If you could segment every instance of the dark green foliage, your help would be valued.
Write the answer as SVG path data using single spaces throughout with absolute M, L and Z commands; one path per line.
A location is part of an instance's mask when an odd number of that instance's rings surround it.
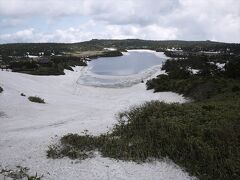
M 230 92 L 231 91 L 233 86 L 235 86 L 240 85 L 240 82 L 236 80 L 222 78 L 220 77 L 205 78 L 193 77 L 185 79 L 172 79 L 167 75 L 160 75 L 156 78 L 154 78 L 148 81 L 147 81 L 146 85 L 148 90 L 150 89 L 154 89 L 154 92 L 173 91 L 184 95 L 198 101 L 208 99 L 211 97 L 220 93 L 226 92 Z
M 135 39 L 117 40 L 104 40 L 92 39 L 94 40 L 78 43 L 28 43 L 8 44 L 4 44 L 0 45 L 0 54 L 3 56 L 24 56 L 28 51 L 32 55 L 39 55 L 39 52 L 44 52 L 44 55 L 48 56 L 53 53 L 56 55 L 64 54 L 65 52 L 69 52 L 89 50 L 101 50 L 107 47 L 114 47 L 120 50 L 125 49 L 149 49 L 161 51 L 162 49 L 175 47 L 176 48 L 180 48 L 185 51 L 193 52 L 204 51 L 221 51 L 227 53 L 233 53 L 240 54 L 240 45 L 232 43 L 224 43 L 209 41 L 176 41 L 178 40 L 170 41 L 156 41 Z
M 169 86 L 169 83 L 170 79 L 168 75 L 162 74 L 164 75 L 160 75 L 156 78 L 152 78 L 154 79 L 149 80 L 146 82 L 147 90 L 153 89 L 154 87 L 154 92 L 169 91 L 171 90 Z
M 35 75 L 64 75 L 64 69 L 73 70 L 70 66 L 87 66 L 87 63 L 78 57 L 66 56 L 54 56 L 52 57 L 45 57 L 41 59 L 34 61 L 30 59 L 26 59 L 26 57 L 24 60 L 14 61 L 10 62 L 9 68 L 14 72 L 18 72 L 30 74 Z
M 180 68 L 173 71 L 170 71 L 168 75 L 170 77 L 168 78 L 175 79 L 185 79 L 191 77 L 191 72 L 185 68 Z
M 75 134 L 70 134 L 61 138 L 61 145 L 57 148 L 50 148 L 48 151 L 48 157 L 56 158 L 67 156 L 74 159 L 78 158 L 83 159 L 89 157 L 90 152 L 97 150 L 101 152 L 103 156 L 125 160 L 144 161 L 150 158 L 157 158 L 168 157 L 181 166 L 186 168 L 187 171 L 201 179 L 229 179 L 236 180 L 240 178 L 240 130 L 240 114 L 239 110 L 240 106 L 240 98 L 238 94 L 230 94 L 231 98 L 227 94 L 223 94 L 222 99 L 218 98 L 208 102 L 200 103 L 174 104 L 167 104 L 156 101 L 149 102 L 137 107 L 133 107 L 128 111 L 119 114 L 119 121 L 111 133 L 105 134 L 98 137 L 92 136 L 82 136 Z
M 17 61 L 11 62 L 9 68 L 12 69 L 13 72 L 18 72 L 30 74 L 35 75 L 59 75 L 64 74 L 63 71 L 64 69 L 59 68 L 59 65 L 52 64 L 51 62 L 50 62 L 46 64 L 42 64 L 35 61 L 27 60 L 23 61 Z
M 149 80 L 146 84 L 148 89 L 154 89 L 155 92 L 166 91 L 172 91 L 177 92 L 200 102 L 191 103 L 177 106 L 172 113 L 177 114 L 166 121 L 170 123 L 174 126 L 169 132 L 164 132 L 164 134 L 170 134 L 174 137 L 167 137 L 168 143 L 172 150 L 166 149 L 166 155 L 176 162 L 201 179 L 240 179 L 240 134 L 238 129 L 240 126 L 240 114 L 238 109 L 240 108 L 240 81 L 238 81 L 240 69 L 239 63 L 240 61 L 239 57 L 228 56 L 222 59 L 218 57 L 199 57 L 174 60 L 168 60 L 163 67 L 168 73 L 168 75 L 160 75 L 156 78 Z M 201 71 L 197 74 L 179 78 L 170 75 L 176 73 L 184 67 L 194 67 Z M 209 62 L 220 63 L 226 63 L 224 72 Z M 183 109 L 182 114 L 178 115 L 180 107 Z M 165 148 L 160 147 L 162 154 Z M 166 117 L 171 113 L 167 112 Z M 153 109 L 157 107 L 150 107 Z
M 235 85 L 234 87 L 233 85 L 232 92 L 235 92 L 240 91 L 240 90 L 239 86 Z
M 70 66 L 66 66 L 65 69 L 72 71 L 74 71 L 72 67 Z
M 233 98 L 229 99 L 228 102 L 224 101 L 218 101 L 205 103 L 173 104 L 168 105 L 160 102 L 150 102 L 138 107 L 133 108 L 127 112 L 121 114 L 119 123 L 114 129 L 113 134 L 121 139 L 116 143 L 124 142 L 126 149 L 124 153 L 124 148 L 116 148 L 124 159 L 139 159 L 143 160 L 149 157 L 168 157 L 178 164 L 183 166 L 190 172 L 202 179 L 238 179 L 240 176 L 239 162 L 240 158 L 240 133 L 238 129 L 240 125 L 240 114 L 238 110 L 240 107 L 240 101 L 235 101 L 236 96 L 239 100 L 239 96 L 232 94 Z M 130 148 L 126 144 L 131 144 Z
M 40 99 L 42 98 L 35 96 L 31 96 L 27 98 L 29 99 L 29 101 L 37 103 L 43 103 L 44 104 L 45 103 L 44 99 Z
M 29 172 L 29 168 L 20 166 L 17 166 L 15 170 L 9 169 L 4 168 L 3 170 L 1 167 L 0 171 L 0 175 L 4 176 L 4 180 L 6 178 L 10 178 L 15 180 L 18 179 L 35 180 L 40 180 L 44 177 L 42 176 L 44 175 L 38 176 L 37 172 L 35 175 L 29 175 L 28 170 Z
M 184 104 L 167 104 L 156 101 L 149 102 L 137 107 L 133 107 L 128 111 L 119 114 L 119 120 L 111 132 L 98 136 L 82 136 L 75 134 L 70 134 L 62 137 L 60 146 L 53 146 L 48 149 L 48 157 L 56 158 L 65 156 L 83 159 L 92 156 L 93 151 L 100 151 L 103 156 L 124 160 L 130 160 L 143 162 L 151 158 L 159 158 L 168 157 L 177 164 L 184 168 L 191 174 L 201 179 L 228 179 L 235 180 L 240 179 L 240 106 L 240 82 L 237 75 L 238 66 L 233 66 L 224 72 L 218 69 L 216 65 L 209 62 L 214 62 L 228 63 L 232 61 L 231 57 L 228 62 L 223 59 L 220 61 L 216 58 L 211 58 L 203 56 L 199 58 L 171 60 L 167 61 L 163 67 L 168 74 L 166 75 L 160 75 L 146 83 L 148 89 L 154 89 L 155 92 L 164 91 L 172 91 L 180 93 L 197 101 Z M 192 74 L 188 68 L 195 68 L 200 70 L 199 74 Z M 228 70 L 236 68 L 233 76 L 229 76 Z
M 113 57 L 122 56 L 123 54 L 119 51 L 106 51 L 108 52 L 104 52 L 101 56 L 102 57 Z
M 179 57 L 189 57 L 190 61 L 183 60 L 180 64 L 187 64 L 194 68 L 201 66 L 207 62 L 212 61 L 211 58 L 215 58 L 222 62 L 226 62 L 231 54 L 238 55 L 240 54 L 240 45 L 238 44 L 223 43 L 208 41 L 153 41 L 136 39 L 118 40 L 100 40 L 94 39 L 94 40 L 78 43 L 66 44 L 68 43 L 30 43 L 8 44 L 0 45 L 0 54 L 2 55 L 4 64 L 8 66 L 12 62 L 16 63 L 16 61 L 30 61 L 26 56 L 28 54 L 39 56 L 38 55 L 43 52 L 45 58 L 51 61 L 49 63 L 31 62 L 24 62 L 25 64 L 17 62 L 17 64 L 12 64 L 10 68 L 14 71 L 36 75 L 64 75 L 64 69 L 71 69 L 71 66 L 87 66 L 86 62 L 82 61 L 77 57 L 66 56 L 66 54 L 73 54 L 77 52 L 90 51 L 101 51 L 107 47 L 113 47 L 117 49 L 116 51 L 109 51 L 105 52 L 101 55 L 89 55 L 89 58 L 122 56 L 121 51 L 126 51 L 126 49 L 150 49 L 158 51 L 164 51 L 164 49 L 173 47 L 177 49 L 182 49 L 184 54 Z M 219 69 L 214 65 L 210 65 L 201 71 L 201 75 L 208 75 L 214 73 L 219 73 Z M 208 56 L 206 54 L 205 59 L 199 56 L 198 51 L 221 51 L 220 55 Z M 236 76 L 237 70 L 234 74 L 229 71 L 229 76 Z M 60 59 L 60 61 L 53 63 L 54 59 Z M 187 67 L 182 66 L 185 70 Z
M 154 89 L 154 92 L 173 91 L 184 95 L 198 101 L 208 99 L 211 97 L 220 93 L 233 91 L 234 92 L 238 90 L 237 88 L 239 85 L 238 76 L 240 77 L 238 74 L 240 71 L 240 67 L 237 65 L 240 61 L 238 57 L 232 56 L 225 57 L 225 56 L 210 57 L 204 56 L 193 56 L 187 57 L 183 59 L 167 60 L 161 69 L 166 71 L 168 75 L 160 75 L 146 82 L 147 89 Z M 226 63 L 225 71 L 218 68 L 214 63 Z M 189 71 L 189 68 L 200 70 L 197 74 L 194 74 Z
M 50 146 L 47 152 L 47 157 L 52 158 L 60 158 L 66 156 L 72 159 L 83 159 L 81 160 L 91 157 L 95 156 L 94 155 L 93 151 L 100 147 L 101 143 L 101 138 L 94 137 L 89 135 L 81 136 L 80 136 L 76 134 L 70 134 L 61 138 L 61 146 L 54 145 Z
M 169 73 L 173 73 L 182 69 L 185 70 L 189 69 L 188 68 L 200 70 L 200 71 L 198 74 L 198 76 L 203 76 L 208 77 L 216 75 L 220 75 L 224 73 L 214 64 L 217 63 L 225 63 L 230 59 L 228 58 L 233 58 L 230 56 L 220 55 L 212 57 L 211 57 L 204 55 L 193 55 L 191 56 L 186 57 L 183 59 L 176 59 L 174 60 L 170 59 L 166 61 L 163 65 L 162 70 L 164 70 Z M 187 77 L 182 77 L 185 78 Z
M 87 66 L 86 62 L 79 58 L 80 57 L 68 56 L 53 56 L 52 58 L 51 56 L 51 61 L 55 64 L 64 64 L 62 65 L 66 68 L 68 66 Z
M 18 72 L 26 70 L 31 71 L 33 71 L 37 69 L 38 67 L 37 63 L 34 61 L 25 60 L 21 61 L 14 61 L 10 63 L 9 68 L 12 69 L 13 72 Z
M 240 57 L 238 57 L 228 62 L 225 67 L 226 71 L 225 73 L 226 75 L 227 76 L 231 78 L 240 79 Z
M 40 52 L 42 52 L 46 55 L 50 55 L 51 53 L 55 53 L 56 55 L 61 54 L 61 53 L 66 51 L 70 51 L 72 47 L 68 44 L 58 43 L 17 43 L 15 44 L 8 44 L 0 45 L 0 54 L 4 55 L 5 56 L 25 56 L 28 51 L 31 55 L 33 55 L 38 56 Z
M 0 93 L 4 92 L 3 91 L 3 89 L 0 85 Z

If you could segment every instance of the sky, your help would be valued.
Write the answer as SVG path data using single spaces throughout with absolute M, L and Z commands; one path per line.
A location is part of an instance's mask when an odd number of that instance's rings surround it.
M 216 41 L 240 43 L 240 0 L 0 0 L 0 43 L 41 42 L 79 42 L 94 39 L 128 39 L 133 38 L 155 40 L 211 40 Z

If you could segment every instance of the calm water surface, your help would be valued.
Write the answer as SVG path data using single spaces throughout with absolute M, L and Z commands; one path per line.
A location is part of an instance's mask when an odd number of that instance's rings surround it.
M 158 53 L 153 51 L 147 50 L 132 50 L 120 57 L 114 57 L 100 58 L 90 61 L 86 69 L 82 71 L 82 73 L 77 82 L 80 84 L 90 86 L 112 88 L 123 88 L 132 86 L 139 83 L 155 74 L 161 69 L 161 64 L 168 58 L 161 52 Z
M 99 58 L 90 62 L 89 65 L 91 73 L 92 72 L 99 75 L 104 75 L 121 76 L 125 76 L 139 73 L 140 72 L 153 66 L 161 64 L 166 59 L 160 57 L 153 53 L 146 51 L 129 51 L 126 55 L 118 57 L 113 57 Z

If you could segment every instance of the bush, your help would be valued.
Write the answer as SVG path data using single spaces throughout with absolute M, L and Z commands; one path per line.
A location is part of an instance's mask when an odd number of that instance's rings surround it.
M 0 93 L 3 92 L 3 89 L 0 85 Z
M 49 146 L 49 148 L 47 152 L 47 157 L 55 159 L 56 158 L 60 158 L 66 156 L 72 159 L 80 159 L 82 160 L 94 156 L 94 150 L 96 150 L 99 146 L 100 148 L 100 138 L 95 137 L 87 135 L 85 136 L 80 136 L 76 134 L 69 134 L 61 138 L 61 144 L 62 146 L 55 145 Z
M 13 169 L 9 169 L 3 168 L 5 169 L 0 169 L 0 175 L 2 175 L 4 179 L 19 179 L 36 180 L 41 180 L 43 176 L 44 175 L 38 176 L 37 172 L 35 175 L 29 175 L 29 168 L 20 166 L 17 166 L 16 169 L 12 170 Z
M 235 92 L 240 91 L 240 90 L 239 86 L 236 86 L 236 85 L 232 88 L 232 92 Z
M 202 78 L 197 77 L 195 76 L 190 78 L 184 79 L 173 79 L 169 77 L 171 76 L 165 75 L 160 75 L 158 77 L 147 81 L 146 85 L 148 90 L 153 89 L 154 89 L 154 92 L 172 91 L 178 93 L 182 94 L 187 97 L 189 97 L 197 101 L 200 101 L 208 99 L 218 94 L 224 93 L 225 92 L 229 92 L 236 91 L 238 86 L 240 85 L 240 83 L 238 80 L 228 79 L 220 77 Z M 234 88 L 232 87 L 237 86 Z
M 100 151 L 103 156 L 124 160 L 131 160 L 143 162 L 151 158 L 157 158 L 168 157 L 180 166 L 185 167 L 187 171 L 201 179 L 240 179 L 240 150 L 240 122 L 239 120 L 240 116 L 239 112 L 240 104 L 239 96 L 229 95 L 233 97 L 227 101 L 211 101 L 203 103 L 171 104 L 167 104 L 156 101 L 149 102 L 137 107 L 133 107 L 128 111 L 120 113 L 118 124 L 114 127 L 112 132 L 98 136 L 82 136 L 75 134 L 69 134 L 61 138 L 61 145 L 56 148 L 51 147 L 48 151 L 48 157 L 54 158 L 67 156 L 73 159 L 77 158 L 84 159 L 92 152 L 96 150 Z
M 42 98 L 35 96 L 31 96 L 27 98 L 29 99 L 29 101 L 37 103 L 45 103 L 44 99 L 40 99 Z
M 100 55 L 102 57 L 112 57 L 123 56 L 122 52 L 121 52 L 117 50 L 113 51 L 107 51 Z
M 225 69 L 226 69 L 225 73 L 227 77 L 239 79 L 240 77 L 240 63 L 239 58 L 235 58 L 237 59 L 234 59 L 230 61 L 227 63 L 226 64 Z

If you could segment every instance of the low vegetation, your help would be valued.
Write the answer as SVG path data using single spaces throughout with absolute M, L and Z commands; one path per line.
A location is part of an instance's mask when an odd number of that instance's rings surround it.
M 44 99 L 41 98 L 36 96 L 32 96 L 28 97 L 29 101 L 37 103 L 43 103 L 44 104 L 45 103 Z
M 203 57 L 194 57 L 201 59 L 195 63 L 193 59 L 180 59 L 167 61 L 163 67 L 167 74 L 158 76 L 157 78 L 150 80 L 146 83 L 148 89 L 154 89 L 155 92 L 166 91 L 172 91 L 180 93 L 193 100 L 183 104 L 167 104 L 157 101 L 148 102 L 142 105 L 132 108 L 125 112 L 121 112 L 118 117 L 118 122 L 110 132 L 98 136 L 71 134 L 66 135 L 61 138 L 59 145 L 52 145 L 47 152 L 48 158 L 60 158 L 66 156 L 73 159 L 84 159 L 94 156 L 94 151 L 100 151 L 102 156 L 125 160 L 131 160 L 139 162 L 143 162 L 150 159 L 159 159 L 167 157 L 185 169 L 191 174 L 201 179 L 240 179 L 240 117 L 240 85 L 238 63 L 235 58 L 221 59 L 221 63 L 226 63 L 224 70 L 217 68 L 215 64 L 209 63 L 210 62 L 220 63 L 217 58 L 209 60 L 209 58 Z M 189 69 L 197 68 L 200 71 L 196 74 L 192 73 Z
M 35 75 L 65 75 L 64 71 L 65 69 L 73 71 L 72 67 L 79 66 L 87 66 L 87 62 L 86 61 L 90 59 L 88 58 L 109 57 L 122 56 L 123 54 L 119 51 L 100 51 L 99 54 L 94 54 L 94 53 L 88 56 L 87 54 L 91 53 L 91 50 L 90 52 L 86 52 L 86 56 L 77 55 L 77 54 L 73 56 L 70 52 L 69 55 L 54 56 L 56 55 L 50 56 L 45 56 L 33 58 L 33 59 L 26 56 L 18 57 L 4 58 L 6 59 L 10 59 L 6 66 L 8 68 L 15 72 L 25 73 Z
M 102 54 L 101 57 L 113 57 L 122 56 L 123 54 L 119 51 L 116 50 L 112 51 L 108 51 Z
M 173 91 L 182 94 L 195 100 L 200 101 L 208 99 L 215 95 L 217 95 L 226 92 L 237 91 L 240 86 L 239 80 L 240 78 L 240 64 L 239 57 L 229 56 L 228 57 L 224 56 L 209 57 L 207 56 L 194 56 L 183 59 L 171 60 L 167 60 L 163 66 L 161 70 L 165 70 L 167 74 L 163 74 L 156 77 L 146 82 L 147 89 L 154 89 L 154 92 L 169 91 Z M 225 64 L 224 68 L 219 68 L 216 64 L 219 63 Z M 191 69 L 197 69 L 198 71 L 196 74 L 192 73 Z
M 72 159 L 78 159 L 83 160 L 94 156 L 94 151 L 102 145 L 100 138 L 91 136 L 89 135 L 83 136 L 79 136 L 76 134 L 70 134 L 61 138 L 61 145 L 53 145 L 49 146 L 49 148 L 47 152 L 47 157 L 56 159 L 57 158 L 68 157 Z
M 114 128 L 112 132 L 96 137 L 88 135 L 82 136 L 75 134 L 71 134 L 61 137 L 61 146 L 51 146 L 48 151 L 48 157 L 57 158 L 66 156 L 75 159 L 84 159 L 93 155 L 93 151 L 99 150 L 103 156 L 124 160 L 145 161 L 151 158 L 157 158 L 168 157 L 181 166 L 186 168 L 187 171 L 201 179 L 240 179 L 240 173 L 239 165 L 240 155 L 240 130 L 239 132 L 240 123 L 239 119 L 240 97 L 240 93 L 230 93 L 220 97 L 216 100 L 203 103 L 171 104 L 167 104 L 156 101 L 146 103 L 140 106 L 131 108 L 130 110 L 119 114 L 119 122 Z
M 64 69 L 71 69 L 71 66 L 85 66 L 87 65 L 84 59 L 102 57 L 110 57 L 121 56 L 123 51 L 127 49 L 148 49 L 165 52 L 166 55 L 173 57 L 185 57 L 185 56 L 205 54 L 201 51 L 220 52 L 221 57 L 223 55 L 227 57 L 233 54 L 240 54 L 240 48 L 239 44 L 229 43 L 224 43 L 209 41 L 155 41 L 135 39 L 117 40 L 104 40 L 92 39 L 94 40 L 77 43 L 28 43 L 6 44 L 0 45 L 0 55 L 2 59 L 0 65 L 4 70 L 9 68 L 16 72 L 25 73 L 35 75 L 64 75 Z M 174 51 L 165 51 L 170 48 L 178 49 L 184 52 L 177 53 Z M 106 47 L 117 49 L 113 51 L 105 51 Z M 39 56 L 37 58 L 28 58 L 29 55 Z M 218 53 L 213 55 L 215 57 Z
M 226 51 L 230 53 L 240 53 L 240 48 L 239 44 L 229 43 L 224 43 L 209 41 L 176 41 L 178 40 L 170 41 L 157 41 L 136 39 L 116 40 L 92 39 L 94 40 L 77 43 L 22 43 L 4 44 L 0 45 L 0 53 L 3 57 L 3 59 L 8 56 L 25 56 L 27 52 L 32 55 L 38 56 L 41 52 L 45 56 L 49 56 L 53 54 L 58 55 L 63 55 L 66 53 L 70 53 L 88 51 L 100 51 L 107 47 L 113 47 L 119 50 L 132 49 L 149 49 L 161 51 L 164 51 L 164 49 L 173 47 L 177 49 L 180 48 L 185 51 L 195 52 L 200 51 L 221 51 L 225 52 Z
M 189 97 L 197 101 L 201 101 L 209 99 L 213 96 L 216 95 L 226 92 L 237 91 L 239 91 L 240 84 L 238 80 L 232 79 L 228 79 L 220 77 L 199 78 L 193 77 L 185 79 L 172 79 L 167 75 L 159 75 L 158 77 L 151 80 L 152 81 L 147 81 L 147 89 L 154 89 L 154 92 L 171 91 L 173 91 L 182 94 L 187 97 Z
M 37 173 L 34 175 L 29 175 L 28 170 L 29 172 L 29 168 L 20 166 L 17 166 L 16 169 L 12 170 L 14 169 L 1 168 L 0 171 L 0 177 L 1 179 L 1 175 L 4 179 L 10 178 L 16 180 L 24 180 L 22 179 L 31 180 L 41 180 L 43 177 L 43 175 L 39 176 Z
M 72 68 L 70 67 L 77 66 L 87 66 L 87 63 L 79 58 L 80 57 L 57 56 L 52 56 L 54 57 L 49 57 L 41 58 L 38 60 L 34 61 L 28 58 L 23 59 L 19 61 L 11 61 L 9 64 L 9 68 L 14 72 L 18 72 L 30 74 L 35 75 L 64 75 L 64 69 L 72 70 Z

